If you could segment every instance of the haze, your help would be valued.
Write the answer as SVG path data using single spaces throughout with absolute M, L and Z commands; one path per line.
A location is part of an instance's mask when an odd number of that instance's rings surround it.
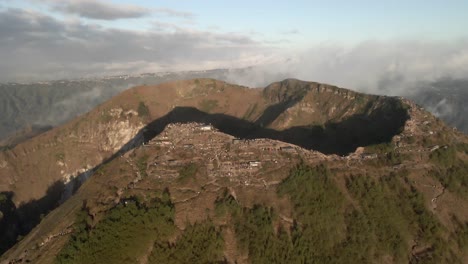
M 398 81 L 400 88 L 402 82 L 431 81 L 446 77 L 458 78 L 466 76 L 468 69 L 468 42 L 466 32 L 468 3 L 464 1 L 394 1 L 384 4 L 372 1 L 361 1 L 350 3 L 342 1 L 293 1 L 272 4 L 268 1 L 238 1 L 227 3 L 218 1 L 120 1 L 74 0 L 22 0 L 16 1 L 0 0 L 0 82 L 18 81 L 23 82 L 43 80 L 166 71 L 197 70 L 256 66 L 248 76 L 233 76 L 231 81 L 256 87 L 280 79 L 285 76 L 330 83 L 360 90 L 375 89 L 389 81 Z

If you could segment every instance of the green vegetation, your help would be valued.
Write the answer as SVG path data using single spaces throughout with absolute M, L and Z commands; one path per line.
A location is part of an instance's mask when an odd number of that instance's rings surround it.
M 9 145 L 5 146 L 0 146 L 0 152 L 4 151 L 11 150 L 13 147 Z
M 355 94 L 355 104 L 360 105 L 365 105 L 365 104 L 367 100 L 367 96 L 363 94 Z
M 177 243 L 173 244 L 166 242 L 156 242 L 153 248 L 152 254 L 149 258 L 149 263 L 178 263 L 182 264 L 187 263 L 220 263 L 223 259 L 223 252 L 222 252 L 224 244 L 221 234 L 213 224 L 209 222 L 197 224 L 187 227 L 181 237 L 177 239 Z
M 392 144 L 390 143 L 379 143 L 381 144 L 377 144 L 368 146 L 365 148 L 367 152 L 374 153 L 385 154 L 390 152 L 393 151 L 394 148 Z
M 185 166 L 179 170 L 179 175 L 178 180 L 179 182 L 184 181 L 195 176 L 198 171 L 199 168 L 197 164 L 193 163 L 189 163 L 191 164 Z
M 422 197 L 413 187 L 409 191 L 402 186 L 399 175 L 392 174 L 376 180 L 364 175 L 352 176 L 347 180 L 347 187 L 351 195 L 356 199 L 360 206 L 360 210 L 355 210 L 347 216 L 348 236 L 345 251 L 349 258 L 357 260 L 362 259 L 369 260 L 389 254 L 399 262 L 407 262 L 408 241 L 417 237 L 421 243 L 432 243 L 437 239 L 440 232 L 440 227 L 437 221 L 426 211 Z M 356 251 L 361 252 L 360 255 L 356 255 Z
M 107 123 L 111 121 L 112 120 L 112 116 L 110 114 L 108 110 L 104 110 L 103 112 L 102 110 L 101 116 L 101 120 L 103 123 Z M 77 123 L 75 128 L 74 129 L 75 131 L 78 127 L 78 123 Z
M 223 196 L 217 199 L 215 208 L 217 216 L 224 216 L 229 212 L 233 219 L 233 224 L 241 252 L 248 253 L 251 263 L 291 263 L 292 245 L 290 238 L 285 230 L 282 226 L 275 231 L 273 223 L 279 219 L 274 210 L 257 204 L 252 208 L 244 208 L 225 190 Z
M 431 175 L 438 179 L 447 189 L 462 196 L 466 198 L 468 197 L 468 163 L 458 157 L 457 158 L 457 153 L 466 153 L 466 145 L 459 145 L 457 146 L 450 146 L 445 148 L 441 148 L 431 153 L 430 160 L 437 166 L 436 170 L 431 171 Z
M 224 189 L 224 194 L 215 201 L 215 212 L 217 216 L 224 216 L 229 213 L 233 214 L 233 215 L 237 214 L 240 210 L 241 208 L 237 201 L 235 200 L 233 196 L 230 195 L 227 189 Z
M 238 239 L 240 248 L 249 255 L 251 263 L 306 263 L 312 260 L 318 263 L 327 263 L 339 253 L 334 249 L 343 241 L 344 219 L 342 215 L 343 197 L 334 184 L 329 172 L 324 166 L 313 168 L 300 165 L 279 187 L 279 194 L 289 196 L 294 206 L 296 220 L 290 230 L 280 225 L 275 229 L 276 223 L 280 222 L 280 217 L 271 209 L 257 204 L 252 208 L 243 208 L 226 192 L 216 203 L 216 211 L 218 216 L 230 212 L 233 218 L 236 235 Z
M 347 181 L 347 187 L 350 193 L 359 204 L 359 208 L 347 215 L 347 224 L 348 236 L 342 252 L 343 259 L 354 260 L 347 263 L 361 263 L 389 256 L 397 263 L 407 262 L 416 263 L 458 263 L 453 251 L 449 247 L 449 242 L 445 237 L 445 231 L 435 217 L 426 209 L 422 195 L 412 186 L 407 186 L 404 182 L 408 182 L 405 173 L 392 174 L 374 179 L 369 176 L 362 175 L 349 177 Z M 409 254 L 408 250 L 412 242 L 416 241 L 418 245 L 424 249 L 415 255 Z
M 136 165 L 138 169 L 141 176 L 143 177 L 147 177 L 148 175 L 146 170 L 147 168 L 147 164 L 148 156 L 146 155 L 142 155 L 144 156 L 139 157 L 136 162 Z
M 465 154 L 468 154 L 468 143 L 461 143 L 456 145 L 457 150 Z
M 468 198 L 468 163 L 458 160 L 457 160 L 454 165 L 448 168 L 439 168 L 439 170 L 434 170 L 430 173 L 439 180 L 448 190 L 463 196 L 464 198 Z
M 454 215 L 453 220 L 455 222 L 456 228 L 455 235 L 453 239 L 456 241 L 458 246 L 460 250 L 465 251 L 468 249 L 468 224 L 467 222 L 463 223 L 456 217 Z
M 293 250 L 291 257 L 293 257 L 291 262 L 298 263 L 304 263 L 313 258 L 317 263 L 324 263 L 329 262 L 330 258 L 340 253 L 335 250 L 344 238 L 344 218 L 343 214 L 344 198 L 336 186 L 328 169 L 322 165 L 313 168 L 307 166 L 301 165 L 293 170 L 288 178 L 280 185 L 278 190 L 280 195 L 288 195 L 293 205 L 296 222 L 291 231 Z
M 8 201 L 8 196 L 4 193 L 0 193 L 0 206 L 7 201 Z
M 456 159 L 457 149 L 453 146 L 449 147 L 446 147 L 440 148 L 436 150 L 430 154 L 430 161 L 434 163 L 445 168 L 453 166 Z
M 324 166 L 311 167 L 300 165 L 278 187 L 279 195 L 288 195 L 294 208 L 294 221 L 289 229 L 284 226 L 280 216 L 273 209 L 258 205 L 251 208 L 244 208 L 226 191 L 216 202 L 216 216 L 223 216 L 229 213 L 232 217 L 240 249 L 247 253 L 252 263 L 306 263 L 312 260 L 316 263 L 370 263 L 382 261 L 389 258 L 396 263 L 410 262 L 415 263 L 434 263 L 457 262 L 445 239 L 445 231 L 431 213 L 426 210 L 423 197 L 414 187 L 407 185 L 406 175 L 402 173 L 374 178 L 368 175 L 350 176 L 346 182 L 346 186 L 357 207 L 347 203 L 343 195 L 337 188 L 330 171 Z M 457 236 L 458 245 L 463 248 L 468 242 L 468 225 L 460 225 L 461 235 Z M 426 251 L 413 258 L 409 251 L 414 240 L 422 247 L 427 247 Z
M 370 145 L 365 148 L 367 153 L 374 153 L 378 154 L 378 158 L 372 160 L 367 163 L 376 167 L 396 165 L 400 164 L 409 156 L 406 154 L 399 153 L 395 150 L 395 146 L 391 143 L 382 143 L 380 144 Z
M 199 106 L 200 110 L 205 112 L 210 113 L 214 108 L 218 107 L 218 102 L 217 100 L 213 100 L 205 99 L 199 103 Z
M 242 251 L 247 252 L 251 263 L 291 263 L 291 259 L 293 252 L 292 244 L 288 235 L 282 227 L 276 233 L 273 227 L 273 222 L 277 217 L 272 209 L 257 205 L 250 209 L 244 208 L 240 213 L 235 216 L 235 231 Z
M 56 153 L 55 156 L 56 160 L 59 161 L 64 161 L 65 158 L 65 154 L 62 152 L 58 153 Z
M 150 113 L 148 108 L 144 102 L 140 101 L 137 109 L 138 115 L 143 118 L 149 117 Z
M 223 249 L 224 243 L 221 233 L 212 222 L 199 223 L 188 227 L 174 243 L 168 242 L 169 238 L 174 235 L 175 228 L 174 221 L 174 205 L 170 202 L 170 193 L 166 190 L 160 194 L 161 198 L 157 198 L 147 203 L 143 203 L 141 198 L 135 197 L 127 199 L 107 212 L 101 220 L 93 226 L 93 221 L 85 209 L 80 211 L 75 222 L 73 234 L 68 242 L 56 258 L 56 263 L 138 263 L 143 256 L 147 256 L 149 248 L 153 245 L 151 253 L 148 257 L 149 263 L 218 263 L 223 261 Z
M 107 213 L 104 218 L 93 227 L 91 224 L 91 219 L 85 210 L 80 211 L 74 228 L 74 232 L 68 243 L 61 251 L 56 259 L 56 263 L 134 263 L 138 262 L 137 257 L 144 255 L 147 250 L 149 245 L 153 243 L 154 239 L 163 241 L 172 233 L 174 208 L 167 193 L 162 198 L 154 200 L 147 204 L 142 204 L 132 200 L 127 200 L 123 203 L 118 205 Z

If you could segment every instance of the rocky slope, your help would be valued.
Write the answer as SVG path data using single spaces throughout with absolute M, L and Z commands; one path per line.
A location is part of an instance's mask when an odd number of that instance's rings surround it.
M 39 82 L 26 84 L 18 83 L 0 83 L 0 110 L 3 114 L 0 118 L 0 147 L 12 146 L 43 131 L 43 129 L 34 129 L 39 128 L 53 127 L 61 125 L 80 115 L 85 113 L 114 96 L 127 89 L 139 85 L 154 85 L 170 81 L 200 78 L 221 78 L 229 71 L 221 70 L 162 73 L 113 76 L 90 79 L 62 80 Z
M 468 217 L 468 211 L 458 205 L 465 204 L 466 138 L 412 103 L 399 98 L 365 95 L 323 84 L 288 80 L 270 85 L 264 89 L 250 89 L 208 79 L 198 79 L 151 86 L 142 86 L 126 91 L 85 115 L 0 154 L 0 186 L 5 198 L 2 221 L 10 227 L 2 236 L 11 239 L 21 233 L 26 234 L 36 222 L 41 224 L 1 258 L 7 262 L 32 261 L 36 263 L 67 262 L 92 262 L 107 256 L 89 252 L 95 233 L 104 232 L 113 212 L 132 209 L 129 213 L 149 217 L 145 212 L 166 208 L 164 221 L 155 216 L 148 223 L 161 221 L 167 225 L 167 234 L 155 227 L 141 236 L 141 247 L 128 247 L 133 255 L 129 262 L 154 263 L 161 256 L 156 249 L 173 250 L 187 234 L 196 234 L 198 228 L 212 230 L 215 238 L 204 241 L 213 244 L 213 255 L 209 259 L 230 262 L 255 262 L 258 249 L 252 242 L 263 238 L 242 238 L 245 234 L 235 226 L 246 223 L 259 211 L 267 214 L 268 223 L 258 222 L 266 230 L 277 230 L 267 238 L 295 244 L 289 256 L 305 254 L 306 259 L 316 253 L 293 253 L 295 249 L 314 242 L 293 235 L 299 228 L 318 236 L 330 228 L 339 233 L 319 258 L 335 259 L 333 252 L 345 250 L 352 239 L 349 222 L 352 217 L 381 224 L 366 232 L 367 238 L 378 237 L 380 229 L 387 228 L 389 237 L 398 237 L 391 248 L 381 241 L 375 241 L 372 255 L 362 255 L 361 259 L 389 262 L 414 261 L 434 259 L 463 261 L 464 252 L 463 237 L 455 237 L 462 242 L 452 245 L 445 241 L 463 229 Z M 315 223 L 306 216 L 323 211 L 309 208 L 328 200 L 335 201 L 328 205 L 336 216 L 336 220 Z M 392 205 L 393 212 L 374 212 L 369 201 L 393 199 L 395 194 L 405 206 Z M 79 183 L 93 174 L 73 197 L 42 219 L 38 217 L 69 197 Z M 82 256 L 71 249 L 77 246 L 74 242 L 82 235 L 86 236 Z M 376 181 L 383 189 L 375 190 L 379 197 L 369 198 L 366 193 L 372 193 Z M 305 189 L 322 185 L 327 192 Z M 291 238 L 277 237 L 281 229 Z M 324 230 L 310 228 L 318 224 L 325 225 Z M 400 223 L 396 227 L 381 217 Z M 171 248 L 159 247 L 168 241 L 172 244 Z M 314 219 L 329 217 L 319 213 Z M 85 229 L 81 229 L 81 219 L 85 219 Z M 264 256 L 272 250 L 264 247 Z M 392 219 L 400 213 L 406 217 Z M 301 175 L 312 175 L 309 181 Z M 292 183 L 297 191 L 291 192 Z M 112 254 L 113 250 L 100 250 Z M 354 241 L 357 246 L 365 244 Z

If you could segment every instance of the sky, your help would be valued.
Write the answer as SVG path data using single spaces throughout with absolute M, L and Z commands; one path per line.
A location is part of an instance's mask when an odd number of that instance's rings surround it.
M 234 1 L 182 0 L 150 1 L 105 0 L 0 0 L 0 82 L 17 81 L 25 82 L 43 80 L 166 71 L 201 70 L 219 68 L 238 68 L 255 66 L 250 75 L 239 81 L 249 85 L 260 85 L 277 75 L 331 83 L 347 87 L 374 87 L 400 82 L 429 81 L 447 77 L 456 78 L 468 77 L 468 1 L 412 0 L 374 1 L 370 0 L 338 1 L 292 0 L 288 1 L 238 0 Z

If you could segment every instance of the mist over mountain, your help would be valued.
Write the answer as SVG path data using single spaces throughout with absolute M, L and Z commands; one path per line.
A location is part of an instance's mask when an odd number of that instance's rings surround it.
M 99 104 L 109 99 L 119 93 L 129 88 L 140 85 L 153 85 L 168 81 L 206 77 L 221 78 L 226 70 L 211 70 L 213 71 L 189 72 L 163 73 L 151 74 L 127 75 L 89 79 L 63 80 L 20 84 L 22 83 L 8 83 L 0 84 L 0 109 L 2 113 L 0 120 L 0 141 L 9 137 L 14 137 L 2 145 L 10 145 L 21 141 L 24 133 L 33 135 L 47 129 L 64 123 L 79 115 L 89 111 Z
M 442 80 L 425 85 L 421 85 L 422 87 L 414 91 L 407 94 L 407 96 L 419 104 L 425 107 L 429 111 L 449 124 L 457 128 L 466 133 L 468 133 L 468 119 L 467 115 L 468 111 L 468 79 L 442 79 Z
M 2 145 L 13 145 L 52 127 L 62 124 L 81 114 L 86 113 L 96 106 L 130 87 L 141 85 L 153 85 L 168 81 L 196 78 L 214 78 L 238 84 L 254 87 L 265 86 L 273 82 L 287 77 L 288 72 L 280 73 L 281 69 L 275 72 L 259 67 L 251 67 L 238 69 L 221 69 L 206 71 L 201 71 L 128 75 L 88 79 L 65 80 L 25 84 L 13 83 L 0 84 L 0 107 L 3 114 L 0 118 L 0 143 L 3 139 Z M 446 78 L 431 82 L 424 81 L 412 82 L 407 82 L 402 78 L 388 78 L 375 83 L 376 87 L 356 89 L 360 91 L 386 95 L 396 95 L 410 98 L 444 121 L 468 134 L 468 120 L 466 103 L 468 99 L 468 81 L 464 79 L 450 79 Z

